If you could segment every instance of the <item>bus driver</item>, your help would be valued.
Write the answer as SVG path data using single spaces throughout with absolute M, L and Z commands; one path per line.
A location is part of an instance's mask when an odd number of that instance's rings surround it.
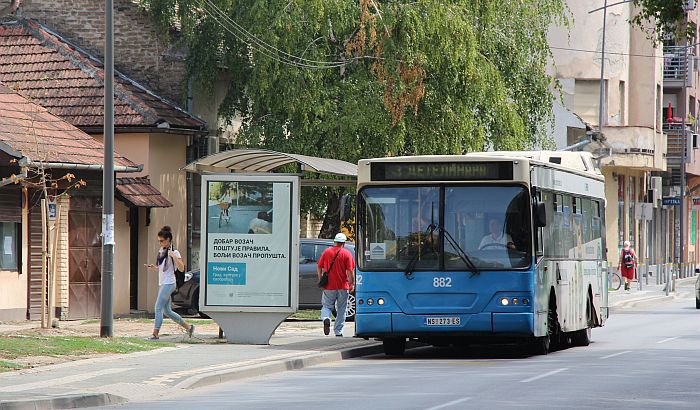
M 504 232 L 503 225 L 499 220 L 494 218 L 489 221 L 489 233 L 482 239 L 478 249 L 480 250 L 492 248 L 506 248 L 510 250 L 515 250 L 516 248 L 514 243 L 510 235 Z

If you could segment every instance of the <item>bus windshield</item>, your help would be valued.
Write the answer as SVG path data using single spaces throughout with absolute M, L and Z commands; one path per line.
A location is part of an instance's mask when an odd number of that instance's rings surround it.
M 368 187 L 360 191 L 358 213 L 358 261 L 360 270 L 396 271 L 405 270 L 410 262 L 412 271 L 441 270 L 462 271 L 471 270 L 456 248 L 444 237 L 449 235 L 473 263 L 477 271 L 488 270 L 519 269 L 530 267 L 532 253 L 530 204 L 528 192 L 523 186 L 497 186 L 473 185 L 469 186 L 440 186 Z

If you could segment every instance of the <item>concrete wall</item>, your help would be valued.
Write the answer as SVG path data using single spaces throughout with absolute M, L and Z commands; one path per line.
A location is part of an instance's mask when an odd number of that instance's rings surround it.
M 137 1 L 127 0 L 115 0 L 114 26 L 115 34 L 115 68 L 138 81 L 146 84 L 158 93 L 184 105 L 186 92 L 185 77 L 184 50 L 165 43 L 158 38 L 157 33 L 147 14 L 139 8 Z M 23 0 L 21 11 L 23 16 L 36 19 L 63 36 L 76 43 L 95 56 L 102 57 L 104 53 L 104 2 L 92 0 Z

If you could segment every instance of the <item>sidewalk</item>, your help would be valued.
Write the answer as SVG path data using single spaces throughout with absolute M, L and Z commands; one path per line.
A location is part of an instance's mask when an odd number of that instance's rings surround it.
M 667 297 L 664 284 L 658 285 L 649 283 L 649 285 L 643 284 L 643 288 L 640 292 L 638 282 L 632 282 L 630 291 L 626 291 L 622 289 L 615 291 L 610 291 L 608 298 L 608 305 L 612 311 L 622 309 L 631 308 L 638 304 L 653 301 L 670 300 L 693 291 L 696 277 L 690 277 L 676 280 L 675 292 L 670 292 Z
M 348 337 L 342 338 L 323 336 L 321 322 L 285 322 L 278 329 L 267 346 L 233 345 L 219 342 L 215 333 L 198 333 L 194 340 L 179 334 L 161 337 L 163 341 L 176 343 L 176 347 L 166 347 L 158 350 L 121 355 L 111 355 L 0 374 L 0 410 L 15 409 L 42 409 L 86 407 L 123 403 L 130 400 L 144 400 L 165 395 L 171 390 L 195 388 L 237 379 L 262 375 L 342 360 L 348 358 L 381 352 L 381 343 Z M 354 334 L 353 323 L 346 323 L 345 334 Z

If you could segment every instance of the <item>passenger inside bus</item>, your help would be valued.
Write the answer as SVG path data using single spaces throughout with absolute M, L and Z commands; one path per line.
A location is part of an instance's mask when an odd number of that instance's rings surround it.
M 479 245 L 479 250 L 506 248 L 510 250 L 515 250 L 516 248 L 512 238 L 509 234 L 505 232 L 503 224 L 499 219 L 492 218 L 489 223 L 489 231 L 490 233 L 483 237 Z

